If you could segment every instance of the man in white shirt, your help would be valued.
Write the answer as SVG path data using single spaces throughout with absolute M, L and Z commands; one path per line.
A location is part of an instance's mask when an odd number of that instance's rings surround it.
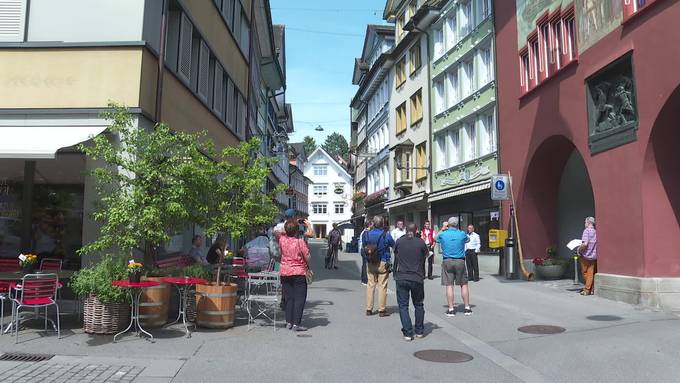
M 478 254 L 481 248 L 481 243 L 480 236 L 476 233 L 473 225 L 468 225 L 468 235 L 469 241 L 465 244 L 465 248 L 466 252 L 465 256 L 468 274 L 468 279 L 476 282 L 479 281 L 479 275 Z
M 397 221 L 395 229 L 393 229 L 390 233 L 395 242 L 404 235 L 406 234 L 406 232 L 404 228 L 404 222 L 400 220 L 398 221 Z

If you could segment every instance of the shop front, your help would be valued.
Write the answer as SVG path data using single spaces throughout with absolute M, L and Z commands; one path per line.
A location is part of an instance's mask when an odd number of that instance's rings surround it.
M 475 226 L 475 231 L 479 234 L 481 241 L 481 251 L 489 251 L 488 234 L 489 230 L 499 228 L 500 208 L 498 202 L 490 200 L 489 182 L 485 183 L 458 190 L 448 190 L 443 193 L 439 193 L 431 195 L 429 200 L 431 205 L 433 225 L 438 232 L 441 228 L 443 223 L 452 217 L 457 217 L 461 230 L 466 230 L 466 227 L 471 224 Z M 463 194 L 456 194 L 458 192 Z

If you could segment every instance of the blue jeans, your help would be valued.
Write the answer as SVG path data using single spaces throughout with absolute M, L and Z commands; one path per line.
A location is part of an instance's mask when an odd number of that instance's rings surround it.
M 412 281 L 402 280 L 396 281 L 397 291 L 397 299 L 402 327 L 403 336 L 411 337 L 414 335 L 414 331 L 409 313 L 409 295 L 413 302 L 415 309 L 415 335 L 422 335 L 424 331 L 424 307 L 423 303 L 424 299 L 424 284 Z

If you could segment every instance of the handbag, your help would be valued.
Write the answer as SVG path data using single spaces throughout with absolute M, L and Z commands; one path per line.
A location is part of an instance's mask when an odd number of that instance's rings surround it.
M 314 272 L 310 269 L 309 264 L 307 261 L 305 261 L 306 265 L 305 276 L 307 285 L 311 285 L 313 281 L 314 277 Z M 303 259 L 304 260 L 305 259 L 299 247 L 300 243 L 298 241 L 298 250 L 300 255 Z

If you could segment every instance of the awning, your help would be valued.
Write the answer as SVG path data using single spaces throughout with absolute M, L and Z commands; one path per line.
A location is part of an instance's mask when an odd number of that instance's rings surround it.
M 0 158 L 48 159 L 53 159 L 59 149 L 69 147 L 85 141 L 103 132 L 107 126 L 0 126 Z
M 385 208 L 389 210 L 389 209 L 413 203 L 422 201 L 426 195 L 424 191 L 423 191 L 398 199 L 385 202 Z
M 467 194 L 484 190 L 490 189 L 490 182 L 491 181 L 487 180 L 480 183 L 469 185 L 464 186 L 456 189 L 452 189 L 446 190 L 442 192 L 434 193 L 429 196 L 429 202 L 439 201 L 456 196 L 461 195 Z

